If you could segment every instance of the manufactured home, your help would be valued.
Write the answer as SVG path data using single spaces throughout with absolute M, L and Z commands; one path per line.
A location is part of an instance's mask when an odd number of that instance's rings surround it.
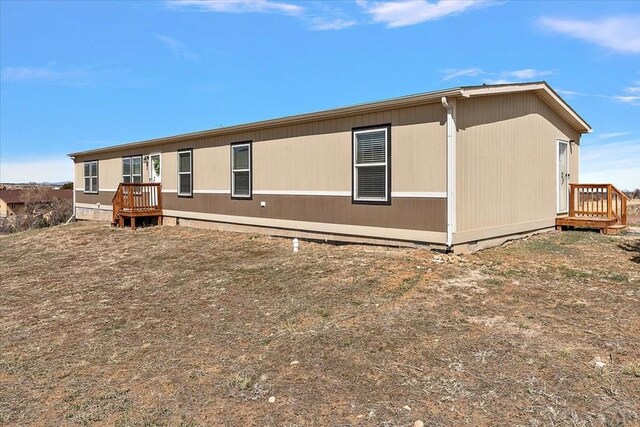
M 69 154 L 74 162 L 74 211 L 77 219 L 106 220 L 118 225 L 130 223 L 133 229 L 142 216 L 165 225 L 186 225 L 305 238 L 399 245 L 416 245 L 459 251 L 470 251 L 498 244 L 512 238 L 570 225 L 582 215 L 603 228 L 621 225 L 623 197 L 611 185 L 578 185 L 580 137 L 592 129 L 546 82 L 461 87 L 335 109 L 90 150 Z

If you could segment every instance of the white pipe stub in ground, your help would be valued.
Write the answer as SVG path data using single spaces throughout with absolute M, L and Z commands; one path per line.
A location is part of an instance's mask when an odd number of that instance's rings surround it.
M 293 252 L 296 253 L 299 251 L 299 240 L 298 238 L 294 238 L 293 241 L 292 246 L 293 244 Z

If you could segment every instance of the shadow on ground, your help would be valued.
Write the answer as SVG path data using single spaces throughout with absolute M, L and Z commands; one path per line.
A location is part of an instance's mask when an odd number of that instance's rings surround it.
M 640 263 L 640 239 L 636 239 L 638 240 L 626 241 L 623 242 L 618 245 L 618 247 L 628 252 L 631 252 L 631 261 L 636 263 Z

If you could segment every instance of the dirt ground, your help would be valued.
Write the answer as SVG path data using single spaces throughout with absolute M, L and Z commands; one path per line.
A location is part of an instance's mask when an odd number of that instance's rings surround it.
M 133 231 L 86 223 L 0 236 L 0 425 L 182 426 L 411 426 L 418 419 L 428 426 L 640 426 L 640 234 L 608 236 L 586 231 L 552 232 L 466 256 L 447 255 L 423 250 L 301 242 L 301 252 L 293 256 L 289 239 L 172 227 L 152 227 Z

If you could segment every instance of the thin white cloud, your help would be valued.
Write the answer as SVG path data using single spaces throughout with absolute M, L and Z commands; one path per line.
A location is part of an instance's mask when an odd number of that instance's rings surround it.
M 588 96 L 588 95 L 577 91 L 561 89 L 555 89 L 556 92 L 562 96 L 570 97 L 581 96 Z
M 82 66 L 66 68 L 59 67 L 54 62 L 43 66 L 11 66 L 3 67 L 0 73 L 0 80 L 7 82 L 47 82 L 61 85 L 76 86 L 88 86 L 117 75 L 126 72 L 126 70 L 116 68 L 112 68 L 113 63 L 98 64 L 90 66 Z
M 55 81 L 59 82 L 68 81 L 74 81 L 83 80 L 86 76 L 87 72 L 83 69 L 75 69 L 63 70 L 55 69 L 49 66 L 41 66 L 37 67 L 27 66 L 22 66 L 14 67 L 11 66 L 2 68 L 1 77 L 3 81 Z
M 182 8 L 189 8 L 207 12 L 230 13 L 278 13 L 288 15 L 298 15 L 305 11 L 303 7 L 295 4 L 268 0 L 168 0 L 167 3 L 170 7 Z
M 13 161 L 0 158 L 0 182 L 5 183 L 49 182 L 59 182 L 72 180 L 73 174 L 73 163 L 67 156 L 58 156 L 56 157 L 35 159 L 27 161 Z
M 554 72 L 550 70 L 540 70 L 529 68 L 525 69 L 510 71 L 505 71 L 501 74 L 507 78 L 509 77 L 520 80 L 527 80 L 538 79 L 550 75 L 554 74 Z
M 640 96 L 630 95 L 617 95 L 612 98 L 619 102 L 632 105 L 640 105 Z
M 631 133 L 629 132 L 611 132 L 607 133 L 601 133 L 596 135 L 596 139 L 601 139 L 599 140 L 606 139 L 610 139 L 617 138 L 628 135 Z
M 410 0 L 406 1 L 401 1 L 373 2 L 359 1 L 358 4 L 372 17 L 373 21 L 385 24 L 390 28 L 408 26 L 439 19 L 462 13 L 471 9 L 482 7 L 490 4 L 490 2 L 478 0 L 440 0 L 431 2 L 426 0 Z
M 633 86 L 625 88 L 626 94 L 613 96 L 613 99 L 618 102 L 636 106 L 640 106 L 640 87 Z
M 610 101 L 636 106 L 640 106 L 640 88 L 632 87 L 628 87 L 623 91 L 627 94 L 616 95 L 612 95 L 589 93 L 560 89 L 556 91 L 563 96 L 573 96 L 588 97 L 606 99 Z
M 344 29 L 349 28 L 357 24 L 357 22 L 353 20 L 339 19 L 341 18 L 327 20 L 325 19 L 316 18 L 311 21 L 310 29 L 317 31 L 323 31 L 340 30 Z
M 174 38 L 165 35 L 157 34 L 152 35 L 160 41 L 169 48 L 172 53 L 174 57 L 188 61 L 196 61 L 199 59 L 199 55 L 193 52 L 186 48 L 186 46 Z
M 479 68 L 474 68 L 456 69 L 446 69 L 442 70 L 443 75 L 442 80 L 449 80 L 461 77 L 466 77 L 477 76 L 485 73 Z
M 471 68 L 453 69 L 445 69 L 441 71 L 443 73 L 442 80 L 448 80 L 480 76 L 484 76 L 484 83 L 491 84 L 503 84 L 526 81 L 539 80 L 547 76 L 555 74 L 553 70 L 540 70 L 532 68 L 513 70 L 506 70 L 495 72 L 483 70 L 477 67 L 469 67 Z
M 623 53 L 640 54 L 640 16 L 621 16 L 619 17 L 611 17 L 595 20 L 581 20 L 547 17 L 540 18 L 539 23 L 545 29 L 589 42 L 614 51 Z
M 553 75 L 555 71 L 547 70 L 540 70 L 529 68 L 528 69 L 512 70 L 507 70 L 495 73 L 488 73 L 491 75 L 497 76 L 485 80 L 485 83 L 490 84 L 505 84 L 536 80 L 541 80 L 546 76 Z
M 345 14 L 343 10 L 335 5 L 340 3 L 329 3 L 311 2 L 305 3 L 305 7 L 291 2 L 287 2 L 268 0 L 166 0 L 167 6 L 173 9 L 189 9 L 203 12 L 226 13 L 276 13 L 290 16 L 300 19 L 311 31 L 332 31 L 343 30 L 357 25 L 358 21 Z
M 491 85 L 509 84 L 515 82 L 511 79 L 486 79 L 485 78 L 484 83 Z

